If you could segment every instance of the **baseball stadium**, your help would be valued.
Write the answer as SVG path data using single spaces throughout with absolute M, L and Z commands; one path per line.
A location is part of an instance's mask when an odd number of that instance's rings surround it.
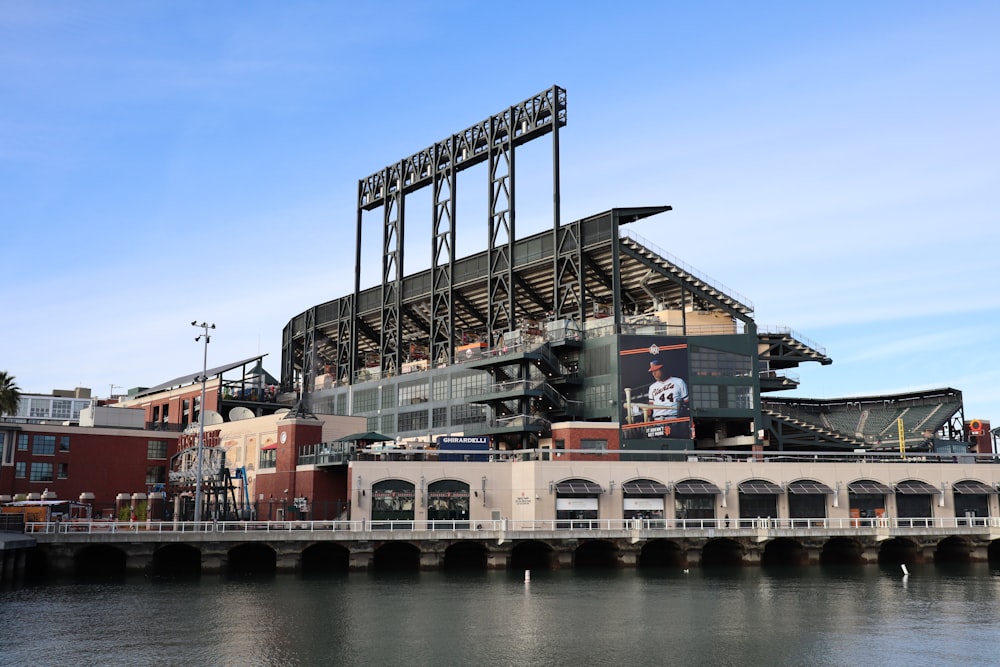
M 556 85 L 358 181 L 354 290 L 296 315 L 284 328 L 281 367 L 282 387 L 301 392 L 300 408 L 316 413 L 367 416 L 369 429 L 402 442 L 433 444 L 440 436 L 485 436 L 495 449 L 516 450 L 552 446 L 552 424 L 589 423 L 618 426 L 620 448 L 809 451 L 992 451 L 989 440 L 968 434 L 960 391 L 949 388 L 903 394 L 820 400 L 771 396 L 799 388 L 794 370 L 803 363 L 832 364 L 824 349 L 791 329 L 757 326 L 752 302 L 632 232 L 629 223 L 670 214 L 670 205 L 614 207 L 565 224 L 560 218 L 560 133 L 567 123 L 567 92 Z M 515 155 L 526 142 L 551 139 L 552 229 L 518 238 L 515 227 Z M 402 241 L 408 216 L 431 217 L 431 268 L 407 273 Z M 466 185 L 463 171 L 485 164 L 486 182 L 488 209 L 486 219 L 457 221 L 458 184 Z M 652 367 L 665 366 L 678 394 L 665 411 L 654 398 Z M 486 249 L 460 258 L 454 254 L 460 225 L 462 235 L 486 233 Z M 419 211 L 405 206 L 406 197 L 426 187 L 431 195 L 431 210 Z M 362 257 L 362 238 L 381 232 L 382 257 Z M 381 283 L 362 288 L 362 266 L 380 259 Z

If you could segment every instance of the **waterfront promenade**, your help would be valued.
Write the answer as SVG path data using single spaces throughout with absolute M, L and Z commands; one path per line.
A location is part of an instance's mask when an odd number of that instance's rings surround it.
M 289 572 L 324 570 L 364 571 L 378 568 L 436 570 L 456 566 L 468 569 L 559 569 L 587 566 L 618 567 L 732 565 L 863 563 L 993 562 L 1000 558 L 1000 517 L 906 519 L 883 517 L 850 519 L 656 520 L 639 519 L 496 521 L 277 521 L 133 522 L 76 521 L 27 524 L 25 536 L 34 540 L 46 572 L 64 575 L 85 572 L 96 565 L 128 572 L 156 573 L 161 571 L 222 572 L 234 570 Z

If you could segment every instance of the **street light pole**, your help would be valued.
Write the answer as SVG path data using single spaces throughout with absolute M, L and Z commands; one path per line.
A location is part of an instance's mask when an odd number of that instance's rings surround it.
M 204 322 L 199 324 L 196 320 L 191 322 L 192 326 L 202 328 L 204 332 L 195 338 L 196 342 L 204 340 L 203 371 L 201 378 L 201 394 L 199 416 L 199 430 L 197 446 L 194 521 L 202 521 L 202 481 L 203 475 L 202 470 L 203 464 L 204 422 L 206 395 L 207 371 L 207 347 L 210 340 L 209 330 L 215 330 L 214 323 L 210 325 Z

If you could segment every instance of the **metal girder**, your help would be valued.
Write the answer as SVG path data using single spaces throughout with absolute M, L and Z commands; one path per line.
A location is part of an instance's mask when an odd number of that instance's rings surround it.
M 494 338 L 496 332 L 508 331 L 514 328 L 513 250 L 515 238 L 514 197 L 515 164 L 513 146 L 510 140 L 512 135 L 509 124 L 514 114 L 512 109 L 508 114 L 495 115 L 486 127 L 489 133 L 488 170 L 489 182 L 488 205 L 489 209 L 488 230 L 488 274 L 487 279 L 488 291 L 487 328 L 488 344 L 492 346 L 498 343 Z
M 451 152 L 452 146 L 434 146 L 433 195 L 432 283 L 429 357 L 435 363 L 442 363 L 454 358 L 455 340 L 455 314 L 453 309 L 454 295 L 455 228 L 457 175 L 454 158 Z
M 514 272 L 514 281 L 516 286 L 521 289 L 528 298 L 540 308 L 544 311 L 552 311 L 553 307 L 551 303 L 547 301 L 534 289 L 532 285 L 528 282 L 519 274 Z
M 585 318 L 585 266 L 579 225 L 570 225 L 565 228 L 554 228 L 553 261 L 553 304 L 552 311 L 556 319 L 571 319 L 582 322 Z
M 402 328 L 401 320 L 404 241 L 403 237 L 404 199 L 402 189 L 396 189 L 383 207 L 383 241 L 381 321 L 380 360 L 382 374 L 393 373 L 398 374 L 401 370 L 401 361 L 400 356 Z M 395 167 L 386 169 L 386 180 L 401 178 L 399 170 L 401 164 Z
M 689 280 L 668 271 L 664 271 L 662 267 L 639 253 L 635 252 L 629 247 L 622 245 L 620 249 L 621 254 L 626 255 L 633 259 L 650 267 L 667 280 L 677 285 L 693 300 L 700 300 L 704 303 L 728 311 L 732 305 L 705 289 L 700 288 Z
M 511 329 L 515 301 L 513 276 L 514 220 L 514 147 L 556 130 L 566 122 L 566 93 L 560 87 L 554 86 L 359 181 L 356 244 L 356 278 L 350 327 L 357 329 L 362 325 L 359 312 L 362 224 L 362 212 L 383 206 L 383 251 L 379 344 L 380 367 L 383 372 L 399 373 L 401 369 L 405 209 L 405 195 L 428 185 L 433 186 L 432 287 L 428 336 L 432 358 L 452 357 L 456 338 L 454 304 L 454 273 L 456 172 L 489 160 L 489 250 L 487 327 L 490 331 Z M 357 331 L 350 331 L 352 348 L 350 358 L 352 379 L 358 358 Z
M 282 334 L 281 378 L 283 391 L 288 391 L 290 388 L 287 383 L 293 378 L 295 369 L 293 348 L 294 346 L 294 339 L 291 324 L 287 324 L 283 329 Z
M 366 322 L 362 319 L 358 319 L 357 323 L 357 332 L 359 335 L 363 335 L 376 345 L 378 345 L 380 341 L 380 337 L 379 332 L 374 329 Z
M 401 314 L 420 329 L 423 330 L 427 330 L 430 323 L 424 318 L 419 315 L 412 306 L 411 304 L 404 304 L 401 309 Z
M 384 169 L 360 181 L 358 205 L 362 210 L 372 210 L 381 206 L 398 191 L 406 194 L 431 184 L 436 172 L 452 170 L 456 172 L 487 161 L 491 139 L 505 142 L 515 147 L 553 131 L 566 124 L 566 91 L 558 86 L 554 86 L 510 107 L 498 116 L 510 116 L 502 127 L 506 134 L 488 132 L 487 127 L 495 116 L 475 124 L 404 159 L 397 163 L 400 178 L 394 181 L 385 178 Z
M 613 280 L 601 266 L 593 259 L 589 253 L 582 252 L 582 261 L 586 269 L 601 283 L 609 290 L 613 290 Z
M 794 424 L 778 415 L 765 414 L 761 417 L 769 423 L 769 431 L 773 434 L 772 446 L 779 450 L 784 450 L 790 445 L 798 448 L 819 447 L 838 449 L 852 449 L 861 445 L 856 440 L 845 436 L 832 438 L 807 425 Z
M 302 389 L 303 393 L 307 393 L 316 376 L 316 366 L 315 323 L 315 314 L 316 308 L 314 307 L 306 311 L 305 326 L 304 353 L 302 362 L 303 366 L 302 371 Z
M 349 383 L 353 375 L 355 353 L 353 343 L 354 301 L 354 295 L 349 295 L 338 300 L 337 341 L 337 383 Z
M 758 338 L 759 343 L 766 346 L 765 350 L 759 354 L 760 358 L 769 362 L 772 369 L 781 369 L 797 367 L 803 362 L 816 361 L 824 365 L 832 364 L 832 359 L 827 356 L 824 350 L 818 348 L 810 343 L 800 340 L 791 330 L 775 332 L 765 331 L 759 333 Z
M 488 321 L 486 314 L 481 311 L 462 293 L 456 290 L 454 294 L 455 296 L 455 301 L 463 307 L 467 312 L 478 320 L 481 325 L 486 325 Z

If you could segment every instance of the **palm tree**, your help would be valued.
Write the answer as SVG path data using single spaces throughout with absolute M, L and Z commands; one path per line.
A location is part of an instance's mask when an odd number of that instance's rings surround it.
M 4 371 L 0 371 L 0 418 L 5 414 L 12 415 L 16 414 L 19 407 L 21 395 L 21 390 L 16 384 L 15 377 Z

